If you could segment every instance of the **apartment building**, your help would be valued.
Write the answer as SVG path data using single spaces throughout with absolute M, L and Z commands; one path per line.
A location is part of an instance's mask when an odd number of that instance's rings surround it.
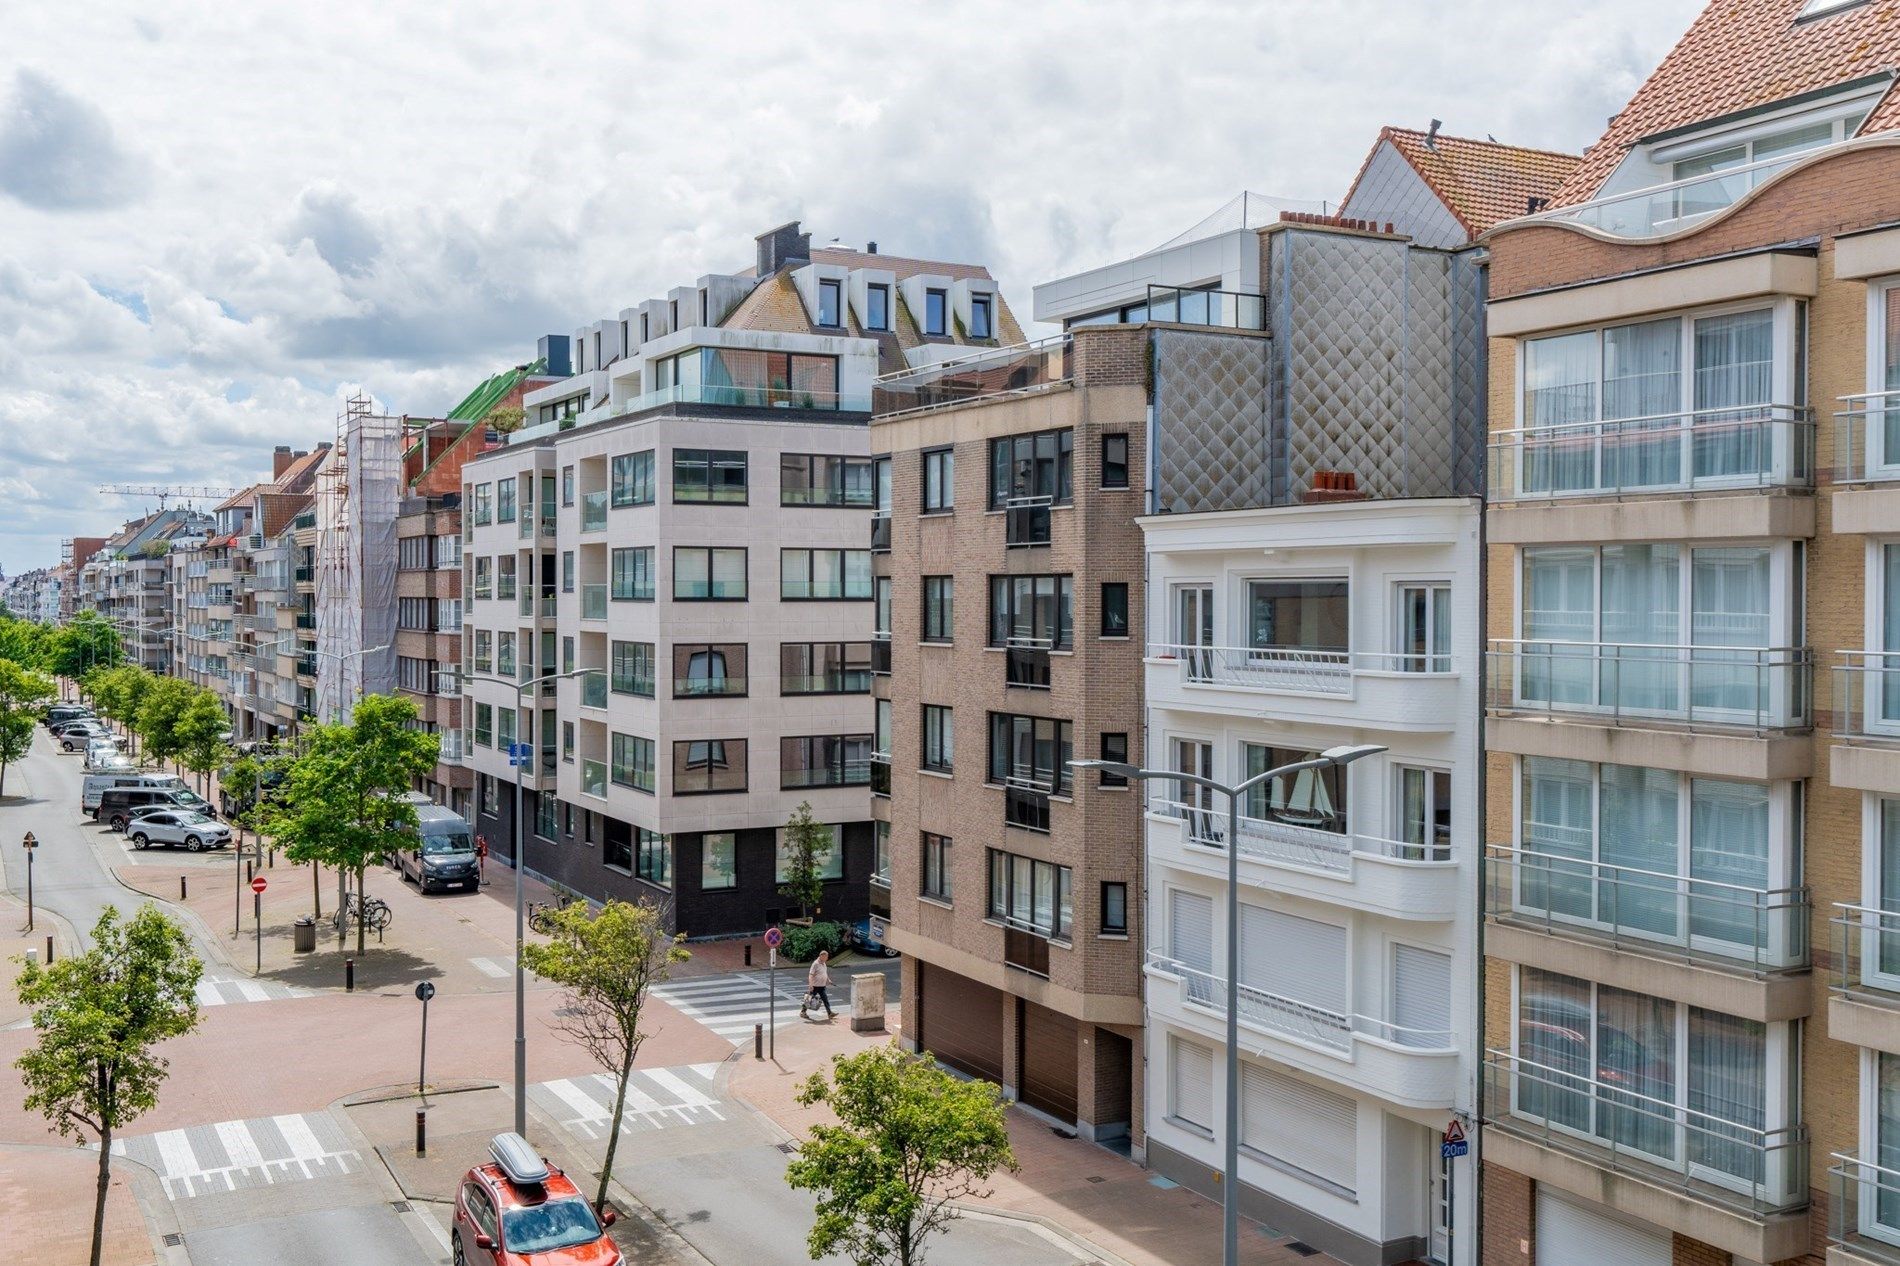
M 172 663 L 173 555 L 176 550 L 197 548 L 208 535 L 211 525 L 209 517 L 187 508 L 173 507 L 130 520 L 78 570 L 78 608 L 93 610 L 111 623 L 117 631 L 127 660 L 156 673 L 170 673 Z
M 525 865 L 578 893 L 659 902 L 676 928 L 696 937 L 750 931 L 800 912 L 779 890 L 787 874 L 783 826 L 801 802 L 830 830 L 819 915 L 847 920 L 865 914 L 874 847 L 869 805 L 873 746 L 871 525 L 876 492 L 867 424 L 875 375 L 1022 337 L 984 268 L 811 243 L 796 223 L 759 236 L 752 269 L 703 277 L 573 334 L 571 373 L 522 397 L 529 425 L 463 466 L 465 721 L 477 790 L 476 825 L 498 856 L 513 851 L 516 776 L 521 779 Z M 508 763 L 511 746 L 528 753 L 519 772 Z M 522 690 L 534 677 L 577 674 Z
M 1900 496 L 1888 458 L 1900 355 L 1900 100 L 1890 86 L 1900 47 L 1894 4 L 1822 0 L 1715 0 L 1630 102 L 1543 211 L 1490 232 L 1491 449 L 1489 466 L 1483 1199 L 1485 1263 L 1900 1262 L 1900 992 L 1894 980 L 1900 747 L 1895 746 L 1891 583 L 1900 576 Z
M 7 578 L 4 591 L 4 605 L 16 618 L 38 623 L 55 623 L 58 617 L 59 597 L 59 580 L 56 568 L 36 568 Z

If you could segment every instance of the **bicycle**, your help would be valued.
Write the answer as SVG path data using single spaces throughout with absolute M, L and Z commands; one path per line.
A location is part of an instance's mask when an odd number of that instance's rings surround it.
M 530 901 L 527 905 L 527 921 L 530 929 L 543 935 L 554 935 L 556 931 L 553 915 L 562 907 L 559 901 L 548 901 L 544 902 Z
M 339 931 L 347 931 L 350 922 L 354 920 L 362 922 L 367 929 L 382 934 L 393 921 L 393 913 L 387 903 L 378 898 L 364 898 L 359 894 L 350 892 L 336 916 Z

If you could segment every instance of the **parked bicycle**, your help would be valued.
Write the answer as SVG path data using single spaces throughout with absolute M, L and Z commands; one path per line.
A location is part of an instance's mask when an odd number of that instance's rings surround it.
M 561 907 L 562 903 L 557 901 L 529 901 L 527 905 L 527 921 L 530 929 L 543 935 L 553 935 L 556 929 L 553 916 Z
M 365 927 L 380 934 L 389 926 L 393 918 L 393 913 L 387 903 L 378 898 L 365 898 L 353 892 L 346 895 L 345 901 L 335 917 L 340 931 L 346 931 L 352 921 L 361 921 Z

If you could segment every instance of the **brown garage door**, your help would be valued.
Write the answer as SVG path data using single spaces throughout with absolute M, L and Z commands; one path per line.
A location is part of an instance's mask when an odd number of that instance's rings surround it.
M 919 962 L 919 1045 L 945 1064 L 968 1074 L 1000 1083 L 1002 1079 L 1004 995 L 995 989 L 943 969 Z
M 1072 1125 L 1076 1121 L 1078 1097 L 1078 1057 L 1077 1026 L 1074 1018 L 1022 1000 L 1019 1026 L 1022 1076 L 1020 1098 L 1026 1104 Z

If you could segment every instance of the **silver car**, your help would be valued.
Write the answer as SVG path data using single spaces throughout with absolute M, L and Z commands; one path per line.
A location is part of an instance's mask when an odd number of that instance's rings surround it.
M 83 751 L 93 739 L 112 737 L 111 732 L 102 725 L 94 722 L 61 730 L 56 738 L 64 752 Z
M 133 819 L 128 825 L 128 834 L 136 848 L 143 849 L 153 845 L 182 846 L 188 851 L 195 853 L 203 849 L 228 847 L 231 842 L 231 829 L 208 815 L 190 811 L 170 809 L 149 813 Z

